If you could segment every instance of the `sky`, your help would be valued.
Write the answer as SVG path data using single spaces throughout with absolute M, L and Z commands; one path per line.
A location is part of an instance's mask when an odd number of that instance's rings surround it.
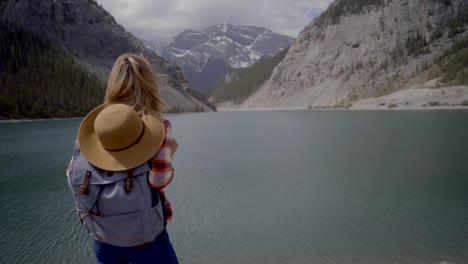
M 225 22 L 236 25 L 257 26 L 266 27 L 277 33 L 294 37 L 330 4 L 332 0 L 232 0 L 115 0 L 97 0 L 117 21 L 121 25 L 134 35 L 145 40 L 162 40 L 169 39 L 187 29 L 202 30 L 214 25 Z

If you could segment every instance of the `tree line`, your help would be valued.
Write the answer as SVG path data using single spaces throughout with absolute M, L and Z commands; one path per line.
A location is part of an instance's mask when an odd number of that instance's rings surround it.
M 468 36 L 465 36 L 454 43 L 449 49 L 444 52 L 442 56 L 435 61 L 438 67 L 438 71 L 440 71 L 435 73 L 440 75 L 442 84 L 447 85 L 468 85 Z
M 73 58 L 73 56 L 55 48 L 47 41 L 15 25 L 3 22 L 0 23 L 0 119 L 34 118 L 71 117 L 86 115 L 91 109 L 102 102 L 104 93 L 104 85 L 96 76 L 88 71 Z

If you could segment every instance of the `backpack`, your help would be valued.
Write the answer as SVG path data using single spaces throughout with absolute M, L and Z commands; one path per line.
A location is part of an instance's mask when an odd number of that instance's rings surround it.
M 153 241 L 166 227 L 162 197 L 158 192 L 151 187 L 148 181 L 148 174 L 151 167 L 146 163 L 127 171 L 112 172 L 99 169 L 88 162 L 82 154 L 77 141 L 75 143 L 73 162 L 68 179 L 68 183 L 73 195 L 80 220 L 84 228 L 91 237 L 98 241 L 116 246 L 129 247 L 142 245 Z

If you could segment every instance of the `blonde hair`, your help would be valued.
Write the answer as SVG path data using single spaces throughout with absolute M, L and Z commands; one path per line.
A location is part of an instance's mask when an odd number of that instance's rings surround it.
M 114 102 L 124 103 L 130 106 L 136 111 L 142 112 L 155 111 L 160 114 L 162 113 L 162 109 L 165 104 L 160 96 L 155 77 L 147 60 L 140 56 L 133 54 L 124 54 L 119 56 L 115 62 L 109 77 L 104 101 L 105 103 Z

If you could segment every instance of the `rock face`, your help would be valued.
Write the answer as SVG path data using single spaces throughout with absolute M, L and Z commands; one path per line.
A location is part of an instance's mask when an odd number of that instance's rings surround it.
M 282 50 L 290 46 L 294 39 L 287 36 L 277 34 L 265 28 L 249 26 L 238 26 L 225 23 L 213 26 L 203 31 L 199 31 L 187 30 L 178 35 L 168 42 L 147 42 L 146 45 L 152 48 L 162 56 L 180 66 L 191 85 L 198 89 L 203 90 L 211 88 L 223 78 L 227 72 L 234 68 L 240 68 L 247 67 L 259 61 L 273 57 Z
M 18 0 L 6 0 L 0 6 L 0 18 L 5 22 L 14 23 L 31 32 L 46 39 L 53 46 L 67 52 L 105 82 L 115 60 L 121 54 L 130 52 L 143 55 L 152 65 L 157 75 L 161 93 L 168 105 L 169 109 L 175 108 L 179 111 L 212 111 L 209 107 L 191 96 L 185 90 L 188 86 L 180 67 L 158 56 L 151 50 L 145 47 L 143 43 L 128 32 L 121 26 L 116 23 L 115 19 L 93 0 L 64 0 L 42 1 Z
M 347 2 L 343 0 L 337 0 L 319 17 L 305 27 L 289 50 L 285 58 L 275 69 L 271 77 L 259 91 L 242 104 L 240 108 L 309 107 L 320 107 L 345 105 L 357 100 L 385 95 L 398 90 L 405 89 L 434 78 L 440 77 L 432 65 L 453 43 L 467 36 L 468 4 L 466 0 L 377 0 L 372 4 L 363 4 L 357 7 L 362 1 Z

